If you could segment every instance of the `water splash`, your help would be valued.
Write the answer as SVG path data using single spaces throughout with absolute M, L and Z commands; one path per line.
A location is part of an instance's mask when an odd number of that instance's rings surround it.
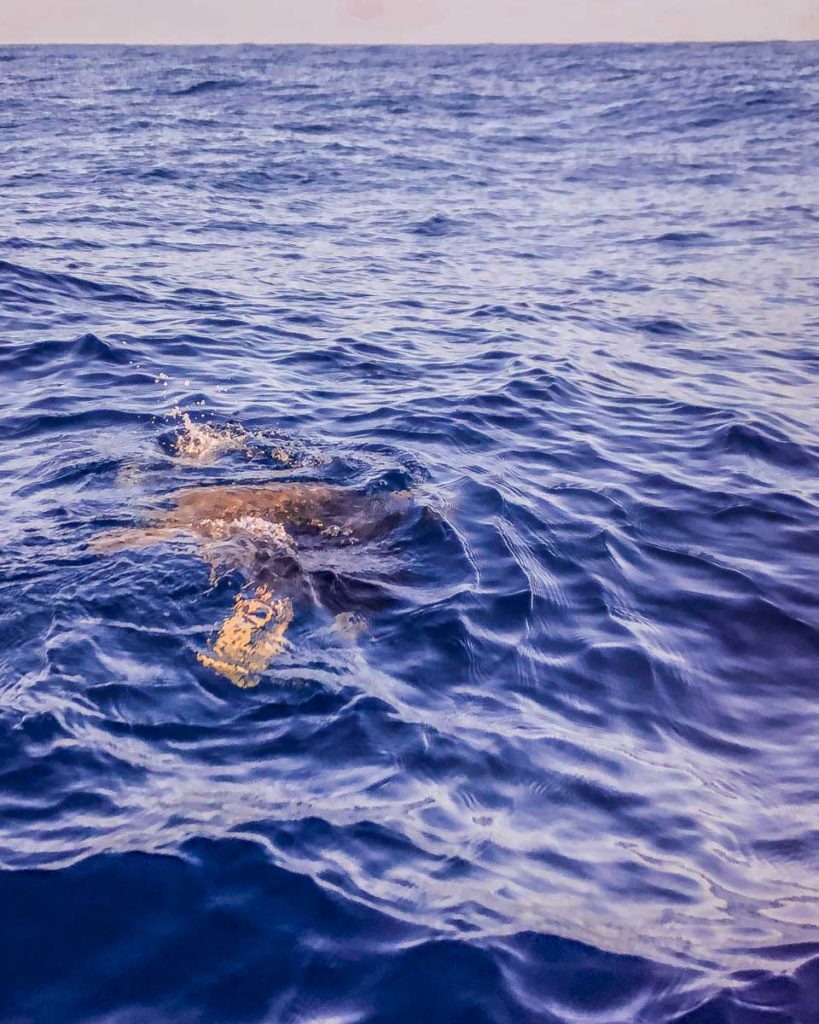
M 248 453 L 251 436 L 244 428 L 237 424 L 219 425 L 205 421 L 201 422 L 195 421 L 188 412 L 175 408 L 170 414 L 181 421 L 181 426 L 173 444 L 173 453 L 180 459 L 201 464 L 209 464 L 225 453 L 235 451 Z

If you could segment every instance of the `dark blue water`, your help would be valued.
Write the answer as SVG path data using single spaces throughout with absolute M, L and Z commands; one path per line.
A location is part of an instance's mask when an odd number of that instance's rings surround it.
M 819 44 L 743 46 L 431 49 L 8 49 L 0 52 L 0 501 L 0 1019 L 11 1024 L 165 1024 L 414 1022 L 778 1024 L 819 1021 Z M 373 552 L 327 545 L 310 570 L 331 605 L 361 614 L 368 626 L 355 643 L 340 637 L 319 602 L 296 604 L 289 645 L 254 689 L 238 690 L 195 658 L 245 582 L 237 569 L 212 587 L 208 567 L 189 544 L 170 543 L 101 555 L 86 544 L 105 528 L 138 526 L 181 485 L 326 481 L 373 499 L 408 490 L 414 512 Z M 207 437 L 242 437 L 201 462 L 176 458 L 184 411 Z

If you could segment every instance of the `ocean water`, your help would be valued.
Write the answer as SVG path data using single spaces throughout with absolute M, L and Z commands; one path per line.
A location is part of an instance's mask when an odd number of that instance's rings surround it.
M 443 48 L 11 48 L 0 50 L 0 750 L 0 1020 L 6 1024 L 357 1024 L 367 1022 L 609 1024 L 805 1024 L 819 1019 L 819 44 L 734 46 Z M 197 659 L 259 577 L 252 557 L 212 572 L 200 537 L 104 546 L 96 538 L 161 522 L 181 487 L 326 483 L 373 520 L 391 502 L 403 508 L 365 541 L 327 533 L 290 559 L 293 615 L 283 650 L 260 669 L 258 686 L 241 689 Z

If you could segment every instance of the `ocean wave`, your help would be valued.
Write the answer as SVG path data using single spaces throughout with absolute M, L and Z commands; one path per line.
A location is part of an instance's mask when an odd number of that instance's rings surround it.
M 79 299 L 88 298 L 94 301 L 115 303 L 148 301 L 148 296 L 143 292 L 127 285 L 103 283 L 64 272 L 41 270 L 0 259 L 0 289 L 7 298 L 14 303 L 43 301 L 46 296 L 53 294 Z
M 435 214 L 414 226 L 413 233 L 427 237 L 439 237 L 451 234 L 457 230 L 457 224 L 451 219 L 441 214 Z
M 218 93 L 228 90 L 236 90 L 247 86 L 248 84 L 245 80 L 232 78 L 221 78 L 217 79 L 203 79 L 170 91 L 168 95 L 180 97 L 194 96 L 209 93 Z
M 92 333 L 88 333 L 68 341 L 44 340 L 21 346 L 13 343 L 0 344 L 0 372 L 32 372 L 38 375 L 44 372 L 65 372 L 67 364 L 73 363 L 85 370 L 89 362 L 101 362 L 116 365 L 131 364 L 133 355 L 123 347 L 107 342 Z

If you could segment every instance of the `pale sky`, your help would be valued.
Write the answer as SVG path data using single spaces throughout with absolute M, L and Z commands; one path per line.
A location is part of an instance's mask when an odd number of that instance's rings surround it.
M 641 41 L 819 39 L 819 0 L 0 0 L 0 43 L 22 42 L 275 43 L 310 42 L 333 43 L 383 43 Z

